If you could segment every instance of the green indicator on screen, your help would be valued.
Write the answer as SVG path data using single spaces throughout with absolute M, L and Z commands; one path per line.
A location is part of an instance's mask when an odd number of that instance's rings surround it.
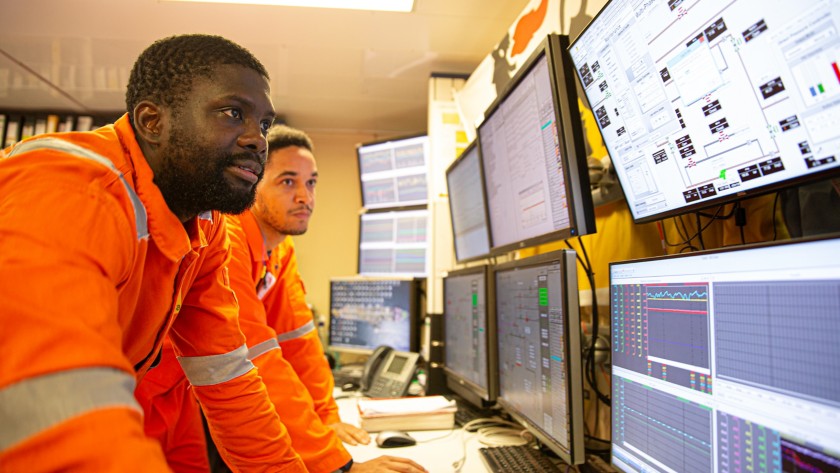
M 539 305 L 542 306 L 548 306 L 548 289 L 546 288 L 540 288 L 538 289 L 539 299 Z
M 478 306 L 478 294 L 472 294 L 472 305 L 475 306 L 473 307 Z

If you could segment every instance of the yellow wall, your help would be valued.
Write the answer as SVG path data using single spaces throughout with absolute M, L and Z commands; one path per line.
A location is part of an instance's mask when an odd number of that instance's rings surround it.
M 361 207 L 361 199 L 355 150 L 356 144 L 383 139 L 369 134 L 343 134 L 307 132 L 314 143 L 319 176 L 315 210 L 307 233 L 294 238 L 298 255 L 299 268 L 307 291 L 307 300 L 319 314 L 329 315 L 329 278 L 353 275 L 357 273 L 357 267 L 359 211 Z

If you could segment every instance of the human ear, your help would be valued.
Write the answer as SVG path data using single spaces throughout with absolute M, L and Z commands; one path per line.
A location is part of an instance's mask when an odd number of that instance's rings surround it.
M 163 140 L 162 134 L 165 118 L 160 107 L 152 102 L 146 101 L 142 101 L 135 106 L 133 113 L 135 132 L 139 139 L 151 145 L 160 145 Z

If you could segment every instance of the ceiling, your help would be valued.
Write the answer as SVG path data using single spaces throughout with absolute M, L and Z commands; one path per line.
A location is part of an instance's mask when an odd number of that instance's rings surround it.
M 312 132 L 343 132 L 391 135 L 426 131 L 428 78 L 433 74 L 469 74 L 486 57 L 528 4 L 529 0 L 416 0 L 413 13 L 397 13 L 254 5 L 229 5 L 209 3 L 178 3 L 162 0 L 3 0 L 3 27 L 0 31 L 0 110 L 30 110 L 72 112 L 82 114 L 118 113 L 124 110 L 124 90 L 132 64 L 141 51 L 156 39 L 179 33 L 205 33 L 222 35 L 248 48 L 270 71 L 273 105 L 288 124 Z

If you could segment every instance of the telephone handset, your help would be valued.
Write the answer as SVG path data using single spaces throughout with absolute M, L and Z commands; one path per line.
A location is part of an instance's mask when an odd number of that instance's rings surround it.
M 383 345 L 378 347 L 368 359 L 365 364 L 360 382 L 360 391 L 365 395 L 371 397 L 401 397 L 406 394 L 414 377 L 419 359 L 419 354 L 410 352 L 399 352 L 388 346 Z

